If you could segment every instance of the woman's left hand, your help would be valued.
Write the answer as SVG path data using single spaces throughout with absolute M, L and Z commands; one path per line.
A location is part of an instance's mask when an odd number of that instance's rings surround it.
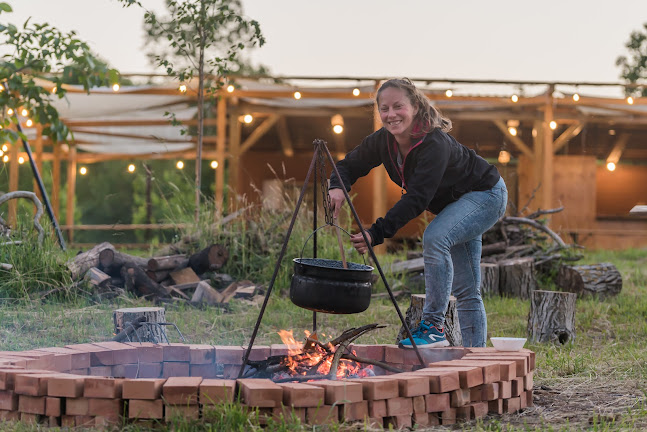
M 350 239 L 354 247 L 360 254 L 364 254 L 368 251 L 368 247 L 365 242 L 361 232 L 360 233 L 351 235 Z M 372 239 L 370 233 L 366 230 L 366 236 L 369 242 L 372 244 Z

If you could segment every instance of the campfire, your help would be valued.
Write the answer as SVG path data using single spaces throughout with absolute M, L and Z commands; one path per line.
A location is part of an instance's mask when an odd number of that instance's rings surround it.
M 360 378 L 376 375 L 375 365 L 386 371 L 397 372 L 403 372 L 398 369 L 376 360 L 358 357 L 349 345 L 360 336 L 372 330 L 385 327 L 377 324 L 371 324 L 361 327 L 347 330 L 340 336 L 326 343 L 320 341 L 318 335 L 305 331 L 305 343 L 297 342 L 293 335 L 293 331 L 281 330 L 279 334 L 283 342 L 288 348 L 288 354 L 273 356 L 261 361 L 249 361 L 245 372 L 244 377 L 269 378 L 276 382 L 304 382 L 325 379 L 334 380 L 350 378 Z

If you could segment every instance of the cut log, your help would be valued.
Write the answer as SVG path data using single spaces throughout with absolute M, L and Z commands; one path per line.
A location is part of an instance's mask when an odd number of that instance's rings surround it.
M 591 265 L 569 266 L 562 265 L 559 270 L 556 283 L 563 291 L 572 292 L 579 296 L 596 295 L 603 299 L 612 296 L 619 294 L 622 288 L 622 277 L 620 273 L 614 265 L 610 263 L 600 263 Z
M 178 270 L 187 266 L 188 264 L 188 258 L 184 255 L 170 255 L 168 256 L 154 257 L 148 260 L 147 266 L 148 270 L 154 271 L 167 270 Z
M 462 337 L 456 305 L 456 297 L 450 296 L 449 306 L 445 316 L 445 331 L 446 337 L 451 346 L 462 346 Z M 423 310 L 426 296 L 423 294 L 411 294 L 411 303 L 406 312 L 405 320 L 411 332 L 418 327 L 422 318 Z M 402 325 L 396 340 L 396 344 L 402 340 L 407 338 L 406 331 Z
M 390 273 L 408 273 L 420 271 L 424 270 L 424 262 L 422 257 L 416 258 L 404 261 L 398 262 L 393 263 L 390 268 Z
M 105 288 L 111 281 L 111 277 L 105 273 L 95 267 L 90 268 L 86 274 L 86 279 L 88 279 L 91 285 L 101 288 Z
M 142 297 L 147 297 L 155 299 L 169 298 L 167 290 L 156 282 L 149 278 L 141 267 L 128 263 L 121 266 L 121 275 L 124 280 L 125 288 L 136 295 Z
M 196 282 L 196 283 L 200 282 L 200 278 L 194 271 L 191 267 L 187 267 L 180 270 L 174 271 L 169 274 L 170 277 L 175 285 L 177 285 Z
M 480 288 L 482 296 L 489 296 L 500 295 L 499 288 L 500 279 L 499 276 L 499 267 L 497 264 L 489 263 L 480 263 L 481 277 L 481 281 Z
M 212 287 L 205 281 L 201 281 L 197 286 L 192 298 L 191 299 L 191 303 L 197 304 L 201 303 L 205 303 L 208 305 L 214 305 L 222 302 L 223 298 L 223 295 Z
M 159 283 L 163 281 L 169 277 L 170 271 L 171 270 L 160 270 L 158 271 L 146 270 L 146 273 L 149 278 Z
M 516 258 L 499 262 L 499 292 L 501 296 L 510 297 L 517 297 L 523 299 L 529 299 L 531 292 L 537 288 L 534 266 L 534 260 L 529 256 L 524 258 Z
M 242 281 L 233 282 L 226 288 L 221 292 L 223 299 L 220 301 L 223 303 L 227 303 L 230 299 L 234 297 L 239 289 L 252 286 L 256 287 L 251 281 L 247 280 L 240 280 Z
M 146 323 L 165 323 L 165 309 L 160 307 L 140 307 L 138 308 L 126 308 L 114 310 L 113 312 L 114 334 L 120 334 L 129 328 L 128 323 L 135 323 L 143 318 Z M 135 334 L 130 334 L 129 339 L 135 342 L 146 342 L 159 343 L 168 342 L 165 326 L 145 324 L 141 324 L 137 329 Z
M 576 294 L 563 292 L 554 291 L 534 290 L 531 295 L 530 309 L 528 321 L 528 333 L 529 339 L 533 342 L 548 342 L 563 345 L 567 343 L 572 343 L 575 339 L 575 314 Z
M 85 252 L 77 254 L 77 255 L 66 262 L 66 266 L 70 271 L 73 280 L 80 280 L 87 272 L 91 268 L 100 266 L 99 256 L 102 251 L 108 249 L 114 250 L 114 246 L 108 242 L 104 242 L 95 246 L 91 249 Z
M 220 269 L 227 261 L 229 254 L 228 250 L 224 246 L 217 244 L 213 244 L 190 257 L 188 265 L 194 270 L 196 274 L 200 275 L 208 271 L 212 271 Z
M 148 260 L 144 258 L 130 255 L 125 253 L 122 253 L 110 248 L 106 248 L 99 253 L 99 268 L 106 273 L 112 276 L 118 276 L 121 272 L 121 267 L 127 264 L 131 267 L 136 266 L 144 270 L 147 268 Z

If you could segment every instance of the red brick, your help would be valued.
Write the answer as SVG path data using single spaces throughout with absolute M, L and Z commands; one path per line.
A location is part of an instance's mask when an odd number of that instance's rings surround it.
M 376 400 L 372 401 L 368 401 L 368 414 L 370 418 L 381 418 L 387 416 L 386 404 L 386 400 Z
M 60 417 L 62 414 L 62 399 L 57 397 L 45 397 L 45 415 L 49 417 Z
M 458 389 L 450 392 L 450 406 L 454 408 L 459 407 L 466 405 L 470 403 L 470 389 Z
M 306 408 L 302 407 L 290 407 L 282 406 L 273 409 L 273 414 L 274 418 L 278 421 L 284 422 L 285 421 L 289 422 L 293 422 L 297 420 L 301 423 L 306 423 Z
M 467 405 L 464 406 L 456 407 L 456 419 L 462 421 L 468 421 L 472 419 L 472 410 L 471 406 Z
M 322 405 L 323 406 L 312 408 L 306 408 L 306 420 L 309 425 L 318 425 L 333 424 L 338 422 L 338 406 Z
M 482 383 L 487 383 L 496 382 L 502 380 L 500 373 L 500 365 L 499 363 L 480 360 L 453 360 L 451 361 L 436 362 L 429 365 L 433 367 L 447 367 L 451 368 L 462 367 L 476 367 L 482 369 Z
M 151 362 L 153 363 L 145 362 L 140 362 L 139 367 L 138 378 L 162 378 L 162 362 Z
M 121 415 L 117 416 L 111 416 L 107 417 L 103 416 L 95 416 L 95 421 L 94 426 L 101 430 L 111 430 L 115 429 L 115 426 L 121 426 L 122 420 L 122 416 Z
M 386 400 L 387 412 L 387 416 L 399 416 L 409 414 L 410 416 L 413 412 L 413 402 L 411 398 L 395 397 Z
M 512 397 L 512 383 L 509 381 L 503 381 L 498 383 L 499 385 L 499 398 L 502 399 L 508 399 Z
M 283 389 L 283 404 L 288 407 L 315 407 L 324 404 L 325 392 L 323 388 L 301 383 L 284 383 L 279 384 Z
M 110 418 L 114 418 L 120 416 L 123 412 L 123 399 L 109 399 L 89 398 L 88 401 L 88 411 L 89 415 L 105 417 Z
M 484 401 L 490 401 L 499 398 L 499 387 L 500 387 L 499 383 L 491 383 L 482 385 L 481 400 Z
M 21 374 L 31 374 L 48 373 L 52 373 L 49 371 L 45 371 L 25 370 L 24 368 L 10 367 L 7 367 L 0 369 L 0 390 L 15 390 L 15 379 L 16 375 Z
M 460 388 L 460 382 L 459 373 L 456 371 L 452 371 L 445 368 L 435 368 L 437 369 L 424 368 L 411 373 L 413 376 L 424 376 L 428 377 L 430 386 L 430 393 L 445 393 Z
M 425 395 L 426 411 L 430 413 L 433 412 L 441 412 L 450 409 L 450 397 L 449 393 L 442 393 L 438 394 L 433 394 Z
M 84 379 L 84 389 L 83 396 L 87 398 L 104 398 L 106 399 L 121 398 L 122 392 L 122 384 L 123 380 L 110 378 L 96 377 L 89 377 Z
M 128 342 L 124 344 L 130 346 L 131 346 L 137 349 L 138 361 L 148 363 L 160 363 L 164 361 L 163 352 L 161 345 L 155 344 L 148 342 L 144 342 L 140 343 L 136 342 Z
M 533 396 L 533 391 L 531 390 L 529 390 L 525 392 L 526 400 L 526 406 L 529 407 L 533 406 L 534 405 Z
M 242 403 L 248 406 L 273 408 L 281 405 L 283 397 L 282 393 L 283 389 L 269 379 L 238 379 L 237 382 Z
M 340 420 L 348 422 L 353 421 L 360 421 L 368 418 L 368 401 L 358 401 L 360 402 L 349 403 L 345 403 L 339 406 L 339 410 Z
M 189 345 L 178 343 L 172 343 L 170 344 L 162 344 L 163 354 L 163 362 L 190 362 L 190 349 Z
M 190 371 L 188 362 L 163 362 L 162 367 L 162 378 L 177 377 L 189 377 Z
M 428 414 L 429 416 L 429 421 L 428 426 L 436 426 L 440 425 L 440 413 L 433 412 Z
M 322 380 L 309 383 L 311 385 L 323 387 L 325 392 L 325 405 L 333 405 L 343 403 L 351 403 L 363 400 L 363 385 L 359 382 L 353 382 L 349 380 L 339 381 Z
M 412 428 L 413 424 L 412 419 L 412 415 L 410 414 L 408 415 L 404 415 L 392 417 L 385 417 L 384 422 L 385 428 L 389 429 L 393 427 L 397 429 Z
M 519 397 L 520 399 L 520 409 L 523 409 L 527 407 L 527 399 L 526 392 L 524 391 L 522 391 Z
M 477 419 L 485 417 L 488 413 L 488 402 L 475 402 L 468 405 L 470 406 L 472 410 L 471 414 L 474 419 Z
M 418 413 L 414 413 L 412 417 L 413 423 L 415 425 L 424 426 L 422 427 L 431 425 L 430 424 L 430 417 L 429 413 L 425 412 L 420 412 Z
M 519 410 L 520 410 L 520 398 L 518 397 L 514 397 L 512 398 L 503 400 L 503 412 L 506 413 L 513 413 Z
M 251 349 L 248 360 L 255 361 L 260 361 L 265 360 L 270 356 L 271 350 L 270 346 L 263 345 L 255 346 Z M 246 346 L 243 346 L 243 355 L 247 348 Z M 239 363 L 242 364 L 242 361 Z
M 81 415 L 79 416 L 74 416 L 74 422 L 76 427 L 79 428 L 86 428 L 93 427 L 95 423 L 95 419 L 93 416 L 85 415 Z
M 88 409 L 88 398 L 66 398 L 65 405 L 65 415 L 82 416 L 87 416 L 89 412 Z
M 90 368 L 84 368 L 80 369 L 73 369 L 69 371 L 70 374 L 77 375 L 85 376 L 90 375 L 89 370 L 90 372 Z M 100 367 L 103 368 L 108 368 L 108 370 L 112 370 L 111 369 L 110 367 Z
M 437 364 L 431 363 L 429 369 L 446 369 L 450 371 L 458 372 L 459 376 L 460 387 L 465 389 L 477 386 L 483 383 L 483 379 L 484 377 L 483 373 L 482 368 L 478 367 L 462 366 L 445 367 L 443 366 L 434 366 Z
M 465 355 L 464 359 L 478 359 L 494 361 L 499 360 L 504 360 L 515 361 L 516 365 L 516 372 L 517 376 L 523 376 L 531 370 L 531 357 L 530 353 L 518 352 L 505 352 L 495 351 L 491 352 L 487 351 L 474 351 Z M 476 348 L 470 348 L 470 350 L 474 350 Z
M 478 402 L 482 401 L 482 389 L 483 385 L 479 385 L 481 386 L 474 387 L 470 389 L 470 402 Z
M 524 375 L 524 390 L 532 390 L 534 386 L 533 379 L 533 372 L 529 372 L 525 377 Z
M 74 398 L 83 396 L 84 381 L 85 377 L 71 376 L 52 377 L 48 379 L 47 386 L 47 393 L 49 396 L 62 397 L 69 397 Z
M 112 366 L 112 371 L 111 376 L 115 378 L 138 378 L 141 367 L 139 364 L 119 364 Z
M 511 387 L 512 397 L 519 397 L 524 387 L 524 379 L 523 377 L 519 377 L 510 381 L 511 383 Z
M 48 416 L 47 419 L 47 423 L 48 427 L 53 428 L 62 426 L 60 424 L 60 416 Z
M 385 350 L 384 345 L 374 345 L 356 344 L 352 344 L 350 347 L 351 352 L 358 357 L 369 359 L 382 362 L 384 359 L 384 355 Z
M 356 382 L 362 384 L 363 392 L 363 399 L 368 400 L 374 400 L 398 397 L 399 393 L 399 389 L 398 380 L 385 377 L 371 377 L 369 378 L 353 379 L 345 380 L 349 382 Z
M 190 351 L 190 361 L 191 365 L 206 364 L 211 364 L 215 362 L 215 348 L 211 345 L 203 345 L 193 344 L 189 345 Z
M 42 415 L 36 414 L 21 412 L 20 415 L 20 422 L 24 424 L 31 425 L 36 425 L 40 423 Z
M 440 424 L 443 425 L 448 425 L 455 424 L 456 422 L 457 415 L 456 408 L 449 408 L 451 409 L 439 413 Z
M 0 410 L 16 410 L 18 406 L 18 396 L 12 391 L 0 391 Z
M 242 360 L 245 350 L 242 346 L 215 346 L 215 359 L 216 363 L 221 364 L 238 365 L 242 365 Z
M 200 377 L 206 379 L 210 379 L 217 378 L 217 369 L 216 364 L 213 363 L 209 364 L 190 364 L 189 375 L 193 377 Z
M 20 395 L 18 402 L 18 410 L 24 413 L 45 415 L 45 397 L 41 396 L 34 396 Z
M 171 421 L 173 419 L 186 419 L 195 420 L 199 419 L 200 415 L 200 409 L 199 405 L 167 405 L 165 408 L 165 418 L 167 422 Z
M 412 398 L 413 404 L 413 412 L 416 413 L 427 412 L 426 409 L 426 404 L 424 396 L 415 396 Z
M 509 380 L 518 376 L 522 376 L 526 373 L 528 365 L 528 358 L 524 357 L 504 356 L 494 356 L 474 354 L 469 354 L 461 360 L 470 361 L 469 360 L 495 362 L 501 364 L 500 375 L 500 380 Z
M 488 412 L 493 414 L 497 414 L 499 415 L 503 414 L 503 399 L 496 399 L 498 400 L 493 400 L 488 402 Z
M 13 354 L 18 357 L 24 358 L 25 362 L 25 369 L 42 369 L 52 371 L 56 370 L 56 363 L 54 360 L 55 355 L 53 353 L 45 352 L 41 352 L 34 350 L 30 351 L 26 351 L 16 352 Z
M 71 349 L 82 352 L 89 353 L 90 357 L 90 366 L 111 366 L 115 364 L 114 355 L 112 350 L 97 346 L 90 343 L 85 344 L 79 344 L 67 345 L 64 347 Z
M 77 425 L 75 425 L 75 420 L 74 416 L 62 415 L 61 418 L 61 427 L 66 428 L 73 428 Z
M 61 375 L 56 373 L 38 373 L 34 374 L 17 374 L 15 377 L 15 393 L 32 396 L 43 396 L 47 395 L 47 382 L 49 378 L 59 375 Z
M 290 348 L 287 345 L 283 344 L 271 344 L 270 347 L 270 354 L 271 356 L 284 355 L 289 355 Z M 218 347 L 216 347 L 216 357 L 218 354 Z M 222 347 L 225 348 L 227 347 Z
M 212 405 L 233 402 L 235 391 L 235 380 L 205 379 L 203 379 L 199 387 L 199 403 L 205 405 Z
M 129 345 L 123 343 L 112 341 L 93 343 L 93 345 L 108 349 L 113 351 L 113 356 L 114 364 L 126 364 L 137 363 L 139 359 L 138 357 L 137 349 Z
M 89 368 L 88 375 L 92 376 L 107 377 L 111 377 L 112 375 L 112 366 L 95 366 Z
M 20 419 L 20 414 L 17 410 L 11 411 L 4 410 L 0 410 L 0 421 L 19 421 Z
M 63 354 L 50 351 L 46 348 L 47 349 L 39 349 L 34 351 L 45 353 L 53 356 L 51 360 L 52 362 L 52 366 L 51 370 L 62 372 L 67 372 L 72 369 L 74 369 L 72 366 L 72 356 L 68 354 Z M 67 350 L 66 348 L 60 348 L 63 350 Z M 74 350 L 68 350 L 69 351 L 74 352 Z
M 143 400 L 131 399 L 128 404 L 128 418 L 149 419 L 160 419 L 164 418 L 164 405 L 162 399 L 150 400 Z
M 137 379 L 133 380 L 129 379 L 124 379 L 122 387 L 122 399 L 135 399 L 154 400 L 160 398 L 163 386 L 166 381 L 165 379 Z
M 162 389 L 162 395 L 166 404 L 173 405 L 197 405 L 198 403 L 199 388 L 202 378 L 198 377 L 173 377 L 168 378 Z
M 404 364 L 404 353 L 405 349 L 400 348 L 396 345 L 384 345 L 384 361 L 388 363 L 399 364 Z
M 420 377 L 410 373 L 405 373 L 401 374 L 396 374 L 388 376 L 398 380 L 399 396 L 404 397 L 410 397 L 429 394 L 430 390 L 429 380 Z

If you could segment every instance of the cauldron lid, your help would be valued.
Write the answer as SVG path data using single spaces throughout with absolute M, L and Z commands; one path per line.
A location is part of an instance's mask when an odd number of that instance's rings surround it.
M 342 261 L 338 260 L 334 260 L 317 258 L 294 258 L 293 262 L 308 266 L 324 268 L 332 268 L 342 270 L 365 271 L 373 272 L 374 268 L 370 266 L 362 264 L 350 262 L 347 261 L 348 269 L 344 269 Z

